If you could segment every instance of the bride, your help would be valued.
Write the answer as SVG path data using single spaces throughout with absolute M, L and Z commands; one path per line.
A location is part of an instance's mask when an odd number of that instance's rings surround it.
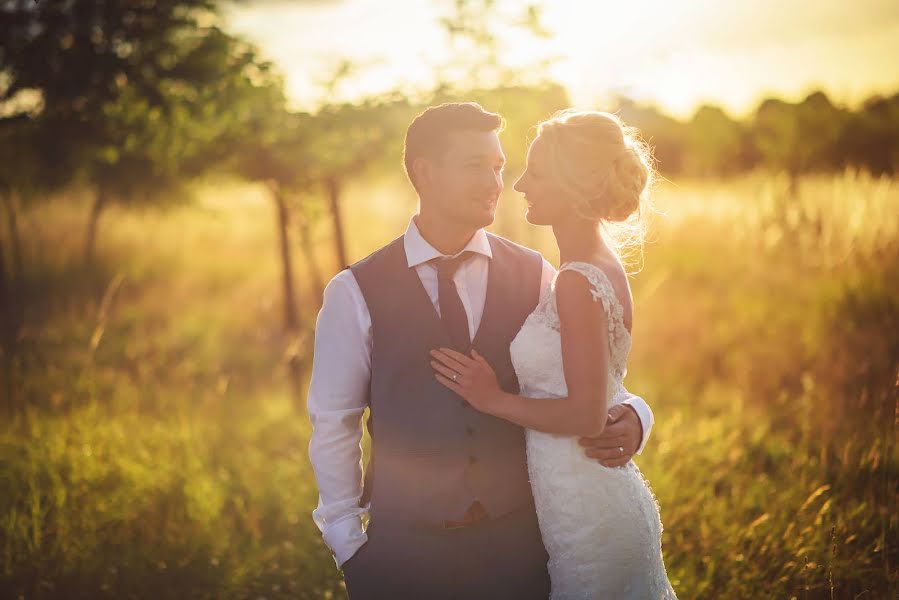
M 627 278 L 616 251 L 602 234 L 602 223 L 626 221 L 640 211 L 653 170 L 648 148 L 614 114 L 569 109 L 538 125 L 538 135 L 528 150 L 527 168 L 513 188 L 525 195 L 529 223 L 552 227 L 560 252 L 562 265 L 551 288 L 547 290 L 511 344 L 511 355 L 522 395 L 503 393 L 489 364 L 475 351 L 469 356 L 444 348 L 431 352 L 436 378 L 479 410 L 527 428 L 528 467 L 541 532 L 549 557 L 552 598 L 671 599 L 676 597 L 667 577 L 659 543 L 662 529 L 657 502 L 635 463 L 609 469 L 584 455 L 576 436 L 595 437 L 603 431 L 609 406 L 617 403 L 631 345 L 632 305 Z

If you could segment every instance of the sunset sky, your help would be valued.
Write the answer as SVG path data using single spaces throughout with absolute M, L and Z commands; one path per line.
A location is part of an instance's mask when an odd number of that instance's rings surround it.
M 505 62 L 523 66 L 543 57 L 559 56 L 549 75 L 567 87 L 575 105 L 595 105 L 612 92 L 655 103 L 676 116 L 688 117 L 700 102 L 714 102 L 738 117 L 750 112 L 765 95 L 797 100 L 813 89 L 824 89 L 835 101 L 853 105 L 873 93 L 899 92 L 899 3 L 895 0 L 816 1 L 810 0 L 730 0 L 722 3 L 705 0 L 644 0 L 620 1 L 544 0 L 543 24 L 555 35 L 542 41 L 496 23 Z M 421 89 L 434 79 L 433 67 L 449 57 L 448 40 L 437 19 L 452 12 L 453 0 L 245 0 L 225 12 L 228 29 L 254 40 L 285 74 L 289 96 L 296 108 L 311 109 L 324 98 L 321 84 L 342 57 L 356 61 L 364 68 L 338 92 L 342 100 L 396 88 Z M 522 15 L 526 1 L 497 0 L 501 11 L 512 19 Z

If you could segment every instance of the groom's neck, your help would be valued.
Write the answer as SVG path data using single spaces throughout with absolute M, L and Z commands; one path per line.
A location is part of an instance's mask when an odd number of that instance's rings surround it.
M 423 239 L 444 255 L 455 255 L 462 251 L 477 231 L 469 226 L 460 226 L 439 215 L 423 210 L 413 218 Z

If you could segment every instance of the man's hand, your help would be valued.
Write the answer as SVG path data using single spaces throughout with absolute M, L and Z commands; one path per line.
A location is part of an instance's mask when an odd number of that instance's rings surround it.
M 601 435 L 594 438 L 579 437 L 579 444 L 584 447 L 586 456 L 595 459 L 605 467 L 618 467 L 626 464 L 636 452 L 642 438 L 642 427 L 636 412 L 626 404 L 619 404 L 611 407 L 606 425 Z

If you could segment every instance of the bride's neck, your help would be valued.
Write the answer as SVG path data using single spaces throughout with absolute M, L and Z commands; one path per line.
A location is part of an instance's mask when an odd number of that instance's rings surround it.
M 599 224 L 581 219 L 573 219 L 552 226 L 560 253 L 560 259 L 563 264 L 569 262 L 592 262 L 598 254 L 604 253 L 606 246 L 599 229 Z

